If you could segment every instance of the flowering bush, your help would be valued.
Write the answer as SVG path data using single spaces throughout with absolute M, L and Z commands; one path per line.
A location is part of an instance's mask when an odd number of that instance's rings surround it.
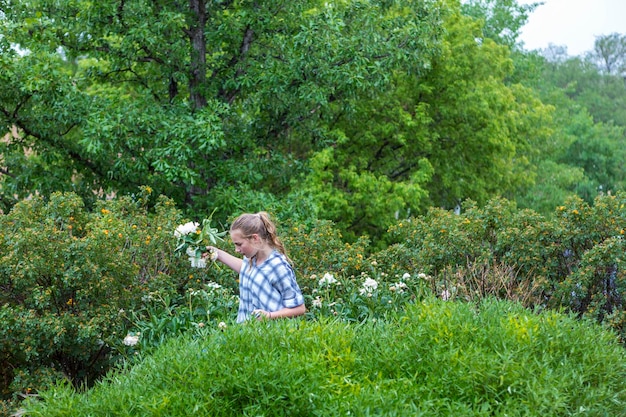
M 186 224 L 172 202 L 162 196 L 150 210 L 141 196 L 99 201 L 91 211 L 74 194 L 54 194 L 47 200 L 37 198 L 19 203 L 9 214 L 0 217 L 0 360 L 9 365 L 0 369 L 0 384 L 2 399 L 30 394 L 60 378 L 90 384 L 106 372 L 119 358 L 155 348 L 171 337 L 192 330 L 201 336 L 218 329 L 228 329 L 237 307 L 236 273 L 211 268 L 189 270 L 187 260 L 174 254 L 191 252 L 196 258 L 196 247 L 221 240 L 221 234 L 207 222 Z M 626 218 L 626 194 L 598 197 L 593 206 L 574 198 L 556 210 L 554 218 L 545 218 L 528 210 L 517 211 L 505 200 L 494 200 L 482 209 L 468 203 L 460 216 L 435 208 L 423 216 L 401 220 L 389 232 L 395 243 L 382 250 L 373 252 L 365 238 L 347 245 L 331 222 L 311 221 L 305 226 L 290 225 L 280 233 L 291 258 L 295 261 L 297 278 L 305 296 L 309 319 L 333 318 L 353 322 L 377 320 L 401 314 L 408 304 L 417 304 L 431 295 L 447 301 L 464 300 L 476 303 L 491 297 L 511 299 L 530 307 L 564 309 L 609 325 L 625 339 L 626 333 L 624 242 Z M 188 248 L 174 243 L 171 230 L 177 239 L 188 236 Z M 201 244 L 197 240 L 208 225 Z
M 390 235 L 396 243 L 376 255 L 388 270 L 401 265 L 410 270 L 419 266 L 434 277 L 430 289 L 443 298 L 453 299 L 476 300 L 492 296 L 522 302 L 526 307 L 555 308 L 566 308 L 580 316 L 588 316 L 608 324 L 620 334 L 622 339 L 626 338 L 626 307 L 623 260 L 626 217 L 626 193 L 599 195 L 591 206 L 579 198 L 571 198 L 562 206 L 557 208 L 553 218 L 546 218 L 530 210 L 516 210 L 514 204 L 503 199 L 494 199 L 481 209 L 469 201 L 460 215 L 439 209 L 431 209 L 427 214 L 399 222 L 390 229 Z
M 145 187 L 137 196 L 97 202 L 93 210 L 87 210 L 82 200 L 72 193 L 56 193 L 45 199 L 38 197 L 19 203 L 7 214 L 0 217 L 0 354 L 4 366 L 0 370 L 0 401 L 35 392 L 59 379 L 66 379 L 79 384 L 90 384 L 109 370 L 124 347 L 123 340 L 132 326 L 126 312 L 140 309 L 142 296 L 153 291 L 174 295 L 192 279 L 173 252 L 170 230 L 180 221 L 180 213 L 169 199 L 160 197 L 155 206 L 149 210 L 143 197 L 152 191 Z
M 134 333 L 140 335 L 135 351 L 150 351 L 159 346 L 171 337 L 181 335 L 190 330 L 194 330 L 203 334 L 211 328 L 223 328 L 235 317 L 238 304 L 238 297 L 229 289 L 211 280 L 203 284 L 194 285 L 188 288 L 181 297 L 173 297 L 155 290 L 143 297 L 141 304 L 136 310 L 132 311 L 130 319 Z
M 405 273 L 401 276 L 390 276 L 384 272 L 375 269 L 371 272 L 363 272 L 357 276 L 338 277 L 326 271 L 320 279 L 316 274 L 311 275 L 307 281 L 312 287 L 305 297 L 309 310 L 307 314 L 311 318 L 334 317 L 349 321 L 360 321 L 381 318 L 405 309 L 407 303 L 412 303 L 423 300 L 432 293 L 429 288 L 429 277 L 424 273 L 415 274 Z

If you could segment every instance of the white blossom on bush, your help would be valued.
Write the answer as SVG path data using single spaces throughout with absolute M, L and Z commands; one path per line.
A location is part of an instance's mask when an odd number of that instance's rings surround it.
M 368 289 L 375 290 L 378 288 L 378 282 L 375 280 L 371 278 L 367 278 L 363 284 L 363 287 Z
M 182 225 L 180 225 L 175 229 L 174 234 L 177 238 L 187 235 L 191 233 L 195 233 L 198 229 L 199 225 L 199 223 L 195 222 L 189 222 Z
M 321 308 L 322 306 L 322 301 L 320 297 L 318 295 L 312 302 L 312 306 L 315 308 Z
M 359 291 L 361 295 L 371 295 L 373 291 L 377 289 L 378 287 L 378 282 L 375 280 L 371 278 L 367 278 L 364 282 L 362 287 Z
M 400 281 L 389 287 L 390 291 L 395 292 L 402 293 L 408 288 L 406 284 L 404 282 Z
M 323 277 L 318 281 L 319 286 L 328 285 L 330 285 L 336 283 L 337 281 L 332 274 L 328 273 L 325 273 Z
M 139 339 L 139 335 L 134 335 L 128 334 L 123 340 L 124 345 L 129 346 L 134 346 L 138 343 Z

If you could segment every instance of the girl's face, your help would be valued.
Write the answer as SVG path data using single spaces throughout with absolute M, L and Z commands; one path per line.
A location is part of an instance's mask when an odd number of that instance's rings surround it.
M 250 237 L 244 237 L 239 230 L 234 230 L 230 232 L 231 239 L 235 247 L 236 252 L 241 254 L 245 256 L 250 259 L 256 255 L 258 251 L 258 245 L 256 241 L 258 240 L 257 234 Z

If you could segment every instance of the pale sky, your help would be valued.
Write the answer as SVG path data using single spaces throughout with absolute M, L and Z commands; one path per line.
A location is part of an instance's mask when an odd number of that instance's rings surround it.
M 544 49 L 551 43 L 558 46 L 566 46 L 568 55 L 573 56 L 581 55 L 592 50 L 597 36 L 607 35 L 615 32 L 626 35 L 626 0 L 541 0 L 545 3 L 538 7 L 531 13 L 527 24 L 522 28 L 520 39 L 524 44 L 525 50 Z M 526 4 L 536 2 L 531 0 L 518 0 L 518 4 Z

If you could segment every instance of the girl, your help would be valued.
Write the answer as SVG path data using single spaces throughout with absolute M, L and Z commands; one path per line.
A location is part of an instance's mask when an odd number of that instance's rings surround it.
M 291 261 L 287 256 L 283 245 L 276 233 L 276 228 L 265 211 L 253 214 L 243 214 L 234 221 L 230 229 L 230 235 L 235 247 L 235 251 L 243 255 L 243 259 L 237 257 L 217 248 L 209 247 L 209 255 L 214 260 L 218 260 L 239 274 L 240 303 L 236 322 L 242 322 L 252 317 L 273 319 L 283 317 L 294 317 L 304 314 L 306 310 L 302 293 L 296 281 Z

